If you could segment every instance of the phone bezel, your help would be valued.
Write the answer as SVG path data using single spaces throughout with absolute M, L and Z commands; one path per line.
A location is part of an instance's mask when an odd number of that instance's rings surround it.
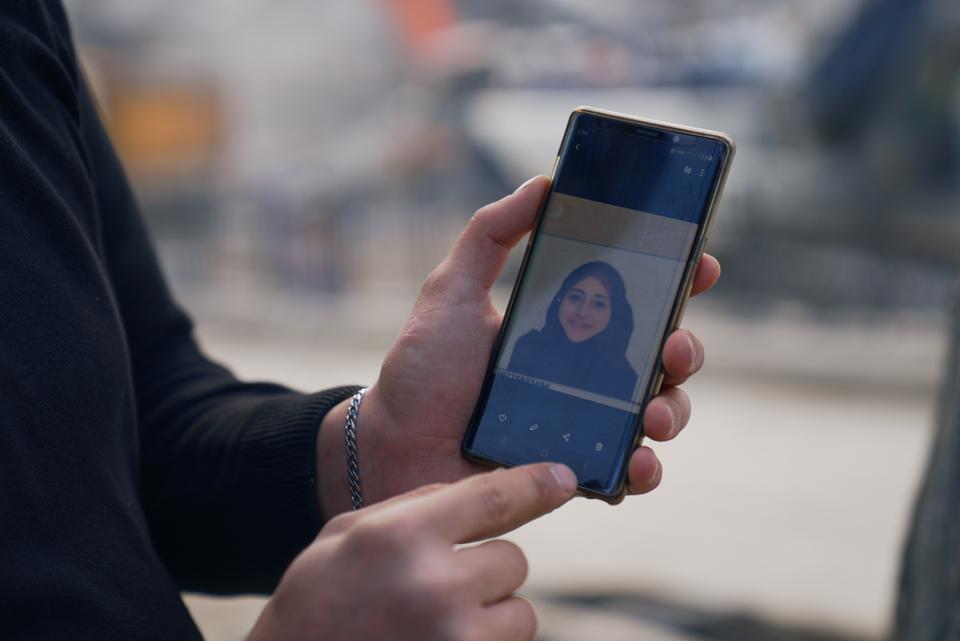
M 511 316 L 520 286 L 524 279 L 535 239 L 539 236 L 549 195 L 552 191 L 563 149 L 568 143 L 571 127 L 578 115 L 586 114 L 623 123 L 662 130 L 666 132 L 711 139 L 725 144 L 726 151 L 709 199 L 705 219 L 701 225 L 689 256 L 664 334 L 659 338 L 655 368 L 650 378 L 633 431 L 632 442 L 634 451 L 643 439 L 642 421 L 647 403 L 658 393 L 663 381 L 662 350 L 667 337 L 678 328 L 691 293 L 696 267 L 704 251 L 715 216 L 718 204 L 728 177 L 736 147 L 732 137 L 720 132 L 637 117 L 592 107 L 581 106 L 570 113 L 550 177 L 550 188 L 541 204 L 535 224 L 529 236 L 518 274 L 505 311 L 502 324 L 488 362 L 481 390 L 465 434 L 461 442 L 461 453 L 467 460 L 490 467 L 508 467 L 514 464 L 484 456 L 469 449 L 466 444 L 474 439 L 487 403 L 494 378 L 492 374 L 502 349 L 508 323 Z M 630 456 L 617 472 L 616 491 L 610 494 L 578 486 L 577 495 L 603 500 L 611 505 L 621 502 L 627 493 L 627 474 Z

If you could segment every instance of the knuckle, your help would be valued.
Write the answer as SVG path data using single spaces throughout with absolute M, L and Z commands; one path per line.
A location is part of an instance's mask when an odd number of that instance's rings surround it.
M 404 595 L 405 609 L 427 619 L 441 622 L 457 620 L 455 615 L 459 610 L 465 584 L 450 572 L 448 567 L 439 567 L 426 568 L 422 562 L 419 567 L 410 569 L 409 588 Z
M 495 552 L 491 560 L 492 567 L 485 569 L 486 574 L 494 570 L 501 579 L 513 584 L 513 589 L 518 589 L 526 580 L 529 570 L 529 565 L 525 555 L 517 544 L 498 538 L 483 545 L 491 546 L 490 550 Z M 470 578 L 475 581 L 475 576 Z
M 504 553 L 509 567 L 512 568 L 516 575 L 519 583 L 523 583 L 527 578 L 529 571 L 529 563 L 520 547 L 514 543 L 508 541 L 504 541 Z
M 515 597 L 518 603 L 517 608 L 518 612 L 517 617 L 517 626 L 521 633 L 519 637 L 525 641 L 532 641 L 536 635 L 538 627 L 538 623 L 536 613 L 531 603 L 519 597 Z
M 546 500 L 550 498 L 557 484 L 545 467 L 541 466 L 523 468 L 526 474 L 530 480 L 538 501 Z
M 483 515 L 487 521 L 495 525 L 499 525 L 509 521 L 511 514 L 512 504 L 508 492 L 500 485 L 494 483 L 485 478 L 479 486 L 477 493 Z
M 421 293 L 426 296 L 434 295 L 446 290 L 449 279 L 442 264 L 429 273 L 425 280 L 421 289 Z
M 362 555 L 381 554 L 386 553 L 395 554 L 404 549 L 412 539 L 409 532 L 409 528 L 403 520 L 394 519 L 390 520 L 368 518 L 357 521 L 346 533 L 348 546 L 355 554 Z
M 536 614 L 532 605 L 525 598 L 514 596 L 502 603 L 509 608 L 503 612 L 504 619 L 497 623 L 496 629 L 502 636 L 496 638 L 508 638 L 520 641 L 531 641 L 535 638 L 538 626 Z M 456 636 L 452 637 L 458 641 L 490 641 L 492 630 L 483 625 L 468 625 L 467 621 L 455 627 Z
M 506 249 L 510 248 L 508 244 L 492 232 L 496 229 L 497 209 L 491 204 L 478 209 L 471 217 L 467 225 L 465 235 L 473 240 L 482 239 L 495 243 Z
M 457 293 L 462 289 L 463 281 L 462 277 L 445 262 L 438 266 L 427 276 L 421 289 L 418 304 L 427 310 L 438 304 L 443 304 L 455 298 Z
M 408 496 L 413 497 L 417 497 L 430 494 L 438 490 L 449 486 L 449 483 L 434 482 L 416 488 L 407 493 Z
M 416 572 L 412 578 L 413 592 L 417 601 L 436 609 L 444 610 L 446 605 L 453 600 L 453 595 L 456 591 L 456 581 L 446 572 L 431 569 Z
M 326 523 L 322 530 L 324 534 L 333 535 L 342 533 L 348 530 L 357 518 L 357 514 L 348 512 L 336 515 Z
M 475 231 L 484 227 L 490 215 L 489 204 L 478 209 L 473 213 L 468 222 L 468 227 L 473 228 Z

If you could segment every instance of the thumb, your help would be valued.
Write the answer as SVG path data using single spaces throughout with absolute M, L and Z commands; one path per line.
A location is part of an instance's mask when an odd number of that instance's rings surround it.
M 458 276 L 484 290 L 489 290 L 499 274 L 510 251 L 516 244 L 533 226 L 551 181 L 544 176 L 537 176 L 527 181 L 512 194 L 482 208 L 474 214 L 441 267 L 452 276 Z

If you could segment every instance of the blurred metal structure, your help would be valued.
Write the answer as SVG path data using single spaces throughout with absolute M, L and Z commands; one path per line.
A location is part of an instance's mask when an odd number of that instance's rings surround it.
M 798 175 L 773 194 L 756 189 L 745 200 L 746 215 L 723 256 L 737 299 L 755 305 L 787 296 L 823 309 L 945 309 L 959 257 L 955 249 L 960 239 L 960 221 L 956 209 L 960 191 L 960 21 L 955 3 L 920 0 L 871 0 L 862 4 L 802 85 L 784 97 L 780 117 L 766 125 L 789 135 L 776 135 L 766 143 L 810 158 L 798 167 Z
M 958 197 L 960 94 L 957 9 L 950 0 L 747 0 L 578 3 L 570 0 L 533 0 L 527 3 L 470 0 L 250 3 L 172 1 L 179 9 L 167 11 L 117 0 L 70 1 L 81 39 L 104 54 L 103 86 L 121 107 L 188 86 L 215 108 L 204 170 L 162 179 L 139 168 L 158 166 L 142 133 L 164 120 L 151 116 L 134 123 L 129 116 L 156 110 L 113 110 L 119 146 L 131 155 L 130 167 L 176 285 L 199 291 L 240 283 L 251 301 L 262 288 L 339 295 L 367 288 L 392 291 L 403 282 L 416 282 L 440 256 L 436 253 L 476 207 L 505 193 L 529 173 L 547 171 L 565 114 L 581 101 L 635 110 L 638 114 L 730 130 L 742 144 L 712 248 L 725 260 L 725 279 L 717 293 L 739 310 L 760 310 L 791 300 L 817 311 L 943 308 L 960 226 L 953 210 Z M 352 262 L 338 249 L 347 235 L 358 240 Z M 198 133 L 196 118 L 183 111 L 185 131 Z M 162 140 L 176 140 L 183 133 L 170 123 Z
M 939 426 L 930 455 L 927 471 L 914 512 L 909 538 L 904 554 L 893 641 L 941 641 L 960 638 L 960 389 L 960 288 L 958 288 L 954 312 L 954 325 L 950 350 L 950 363 L 941 393 Z

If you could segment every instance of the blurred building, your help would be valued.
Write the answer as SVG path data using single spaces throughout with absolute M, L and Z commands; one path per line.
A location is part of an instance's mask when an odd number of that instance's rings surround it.
M 385 0 L 357 2 L 137 3 L 90 0 L 70 6 L 113 132 L 162 244 L 168 269 L 183 292 L 230 288 L 250 301 L 261 288 L 322 293 L 407 290 L 423 276 L 470 212 L 530 174 L 547 171 L 565 114 L 581 101 L 731 131 L 742 148 L 714 245 L 728 265 L 724 291 L 755 306 L 793 299 L 820 307 L 941 305 L 959 223 L 951 213 L 957 194 L 957 9 L 943 0 L 820 1 L 608 2 L 598 6 L 560 0 L 524 3 Z

